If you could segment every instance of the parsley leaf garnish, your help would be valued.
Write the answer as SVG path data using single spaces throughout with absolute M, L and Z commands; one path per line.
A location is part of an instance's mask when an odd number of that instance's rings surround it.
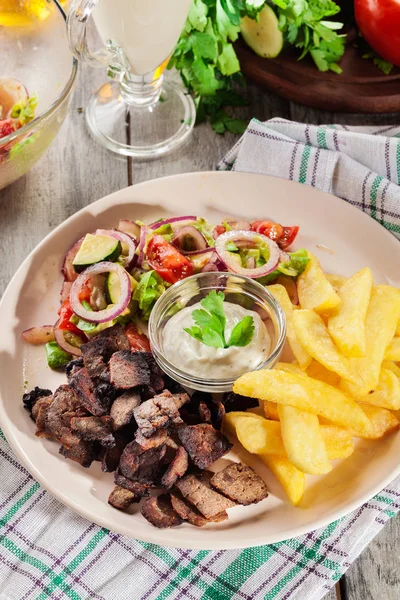
M 221 292 L 211 291 L 201 302 L 203 309 L 197 309 L 192 312 L 192 317 L 195 324 L 192 328 L 183 328 L 191 336 L 202 343 L 208 346 L 218 348 L 228 348 L 234 346 L 244 347 L 250 343 L 254 334 L 254 321 L 253 317 L 249 315 L 243 318 L 240 322 L 236 324 L 232 331 L 228 342 L 226 342 L 225 335 L 226 318 L 225 314 L 224 305 L 225 295 Z

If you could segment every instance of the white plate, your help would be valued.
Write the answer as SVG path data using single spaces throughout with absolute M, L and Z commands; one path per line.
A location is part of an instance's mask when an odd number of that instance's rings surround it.
M 122 190 L 98 201 L 69 218 L 47 237 L 24 262 L 8 286 L 0 306 L 0 421 L 6 437 L 20 460 L 37 480 L 59 500 L 88 519 L 112 530 L 135 538 L 163 545 L 199 549 L 225 549 L 271 543 L 309 532 L 345 515 L 369 499 L 399 473 L 400 435 L 393 435 L 381 441 L 359 443 L 356 452 L 346 460 L 337 462 L 329 476 L 308 478 L 303 508 L 295 508 L 288 503 L 280 486 L 257 459 L 237 448 L 236 455 L 253 466 L 265 478 L 271 492 L 269 498 L 253 507 L 238 507 L 230 510 L 228 522 L 199 529 L 186 524 L 171 530 L 158 530 L 145 521 L 135 507 L 130 515 L 114 509 L 107 504 L 107 498 L 113 486 L 113 475 L 102 473 L 97 462 L 88 470 L 59 456 L 57 443 L 34 437 L 34 425 L 20 403 L 26 380 L 29 389 L 36 385 L 53 389 L 64 381 L 64 376 L 47 369 L 43 347 L 29 347 L 20 341 L 20 332 L 30 326 L 55 322 L 61 284 L 60 263 L 66 251 L 77 238 L 95 229 L 115 226 L 120 218 L 141 219 L 147 222 L 166 215 L 197 214 L 217 223 L 227 215 L 251 219 L 269 217 L 287 225 L 299 224 L 300 232 L 297 247 L 304 246 L 316 254 L 327 271 L 347 276 L 367 265 L 371 267 L 376 281 L 400 285 L 399 272 L 400 246 L 393 236 L 360 211 L 339 199 L 306 186 L 276 178 L 249 174 L 212 172 L 181 175 L 155 180 Z

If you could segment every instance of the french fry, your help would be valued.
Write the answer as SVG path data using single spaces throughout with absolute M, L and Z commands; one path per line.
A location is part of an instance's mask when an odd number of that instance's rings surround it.
M 262 460 L 275 476 L 281 484 L 291 503 L 296 506 L 301 500 L 303 496 L 305 488 L 305 475 L 295 467 L 292 464 L 286 457 L 274 455 L 261 455 L 260 457 Z
M 293 315 L 293 323 L 294 329 L 299 340 L 302 345 L 312 357 L 328 369 L 336 373 L 341 377 L 346 377 L 350 378 L 348 366 L 348 361 L 337 349 L 321 317 L 316 313 L 311 310 L 298 310 Z
M 330 385 L 335 387 L 339 385 L 340 381 L 340 376 L 336 373 L 329 370 L 317 361 L 313 360 L 313 361 L 307 369 L 307 374 L 311 377 L 318 380 L 322 381 Z
M 395 334 L 396 336 L 400 336 L 400 318 L 397 324 Z
M 363 398 L 363 402 L 369 404 L 391 410 L 400 410 L 400 380 L 392 370 L 382 368 L 379 379 L 378 385 L 374 392 L 369 394 Z
M 347 280 L 347 278 L 342 276 L 333 274 L 325 273 L 325 275 L 327 279 L 331 284 L 335 291 L 338 292 L 338 291 Z
M 266 418 L 272 420 L 279 421 L 279 416 L 277 404 L 273 402 L 268 401 L 264 401 L 263 403 L 264 413 Z
M 295 407 L 301 410 L 313 413 L 326 418 L 331 422 L 345 427 L 349 427 L 368 433 L 369 429 L 369 420 L 361 408 L 351 397 L 340 390 L 320 381 L 301 375 L 275 369 L 256 371 L 244 374 L 235 381 L 233 389 L 236 393 Z
M 270 291 L 281 305 L 285 314 L 287 330 L 287 338 L 292 351 L 301 368 L 306 369 L 313 359 L 302 346 L 298 340 L 294 330 L 292 318 L 294 310 L 298 310 L 291 302 L 288 293 L 284 286 L 278 284 L 267 286 L 268 291 Z
M 299 365 L 294 363 L 278 362 L 275 366 L 276 369 L 284 371 L 291 373 L 293 373 L 307 377 L 307 373 L 301 369 Z
M 316 415 L 303 411 L 291 406 L 278 405 L 283 443 L 290 462 L 297 468 L 305 473 L 314 474 L 324 474 L 332 470 L 332 466 L 329 461 L 326 449 L 320 429 L 318 418 Z
M 393 361 L 397 362 L 400 361 L 400 335 L 399 337 L 395 336 L 391 341 L 387 347 L 385 352 L 384 359 L 388 361 Z
M 340 351 L 344 356 L 357 358 L 365 356 L 366 352 L 365 329 L 365 322 L 373 285 L 373 278 L 371 270 L 367 267 L 356 273 L 345 282 L 338 292 L 341 302 L 332 312 L 328 322 L 328 331 Z
M 310 260 L 305 269 L 298 279 L 298 293 L 301 308 L 316 310 L 318 312 L 323 312 L 332 310 L 340 303 L 340 299 L 333 287 L 324 274 L 318 260 L 312 253 L 308 252 Z
M 370 421 L 370 431 L 366 433 L 358 431 L 357 429 L 350 429 L 353 436 L 371 439 L 376 439 L 381 438 L 390 433 L 398 429 L 400 425 L 400 422 L 397 416 L 392 412 L 386 409 L 368 404 L 360 403 L 360 405 Z
M 356 398 L 361 399 L 375 389 L 378 384 L 381 367 L 384 357 L 385 350 L 393 337 L 400 313 L 400 290 L 387 285 L 377 285 L 372 292 L 365 325 L 366 356 L 361 358 L 349 358 L 349 376 L 341 380 L 340 387 Z
M 255 419 L 243 417 L 236 421 L 236 434 L 238 439 L 244 448 L 249 452 L 253 454 L 272 454 L 285 455 L 285 450 L 282 439 L 281 430 L 281 426 L 279 422 L 265 419 Z
M 392 371 L 399 379 L 400 377 L 400 365 L 399 367 L 396 363 L 389 361 L 384 361 L 382 364 L 382 369 L 386 369 Z
M 334 425 L 321 425 L 320 427 L 322 436 L 324 441 L 327 453 L 330 460 L 341 459 L 347 458 L 349 456 L 354 452 L 354 444 L 352 436 L 348 429 L 341 428 Z
M 236 424 L 240 419 L 248 417 L 251 418 L 264 420 L 264 418 L 260 415 L 255 414 L 244 411 L 231 411 L 233 412 L 226 413 L 223 419 L 222 427 L 225 433 L 230 434 L 236 434 Z

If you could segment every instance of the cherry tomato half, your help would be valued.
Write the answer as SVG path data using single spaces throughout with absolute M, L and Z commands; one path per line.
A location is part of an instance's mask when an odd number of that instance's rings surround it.
M 189 276 L 194 274 L 194 268 L 192 262 L 183 255 L 160 235 L 154 235 L 149 242 L 147 247 L 146 256 L 149 265 L 166 281 L 172 284 Z
M 224 233 L 225 233 L 226 229 L 223 225 L 218 225 L 214 227 L 213 235 L 214 239 L 217 239 L 218 236 Z
M 355 0 L 354 4 L 356 21 L 360 31 L 370 46 L 385 60 L 394 64 L 400 67 L 400 5 L 399 0 Z
M 284 250 L 290 246 L 294 241 L 297 235 L 299 230 L 299 226 L 285 226 L 282 233 L 281 237 L 276 241 L 281 249 Z
M 280 224 L 270 221 L 256 221 L 251 224 L 252 230 L 264 235 L 268 237 L 274 241 L 277 241 L 281 236 L 283 232 L 283 228 Z
M 132 323 L 126 327 L 125 332 L 128 338 L 132 351 L 137 352 L 150 352 L 151 350 L 149 341 L 146 335 L 139 333 L 135 325 Z
M 58 328 L 62 330 L 67 330 L 71 332 L 75 333 L 82 336 L 82 332 L 72 323 L 70 321 L 71 316 L 74 314 L 71 307 L 69 298 L 68 300 L 67 298 L 61 306 L 58 312 L 59 315 Z

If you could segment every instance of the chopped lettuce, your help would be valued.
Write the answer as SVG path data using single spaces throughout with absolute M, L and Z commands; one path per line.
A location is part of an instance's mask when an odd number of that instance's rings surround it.
M 297 277 L 303 272 L 307 265 L 310 259 L 306 250 L 305 249 L 301 249 L 295 252 L 289 253 L 290 261 L 283 263 L 279 264 L 276 270 L 265 276 L 256 280 L 263 285 L 267 285 L 276 279 L 280 274 L 284 274 L 293 277 Z
M 60 346 L 54 341 L 52 342 L 48 342 L 45 346 L 47 360 L 48 366 L 52 369 L 60 369 L 72 360 L 72 356 L 60 348 Z
M 18 118 L 21 126 L 23 126 L 33 120 L 35 116 L 35 109 L 38 103 L 37 95 L 32 95 L 31 97 L 14 105 L 11 111 L 11 118 Z
M 153 234 L 157 234 L 163 236 L 166 241 L 171 242 L 172 239 L 174 234 L 172 226 L 168 222 L 168 224 L 161 225 L 161 226 L 154 230 L 153 229 Z
M 165 283 L 161 277 L 153 270 L 145 273 L 140 277 L 138 285 L 132 298 L 137 301 L 142 315 L 141 315 L 144 320 L 148 320 L 152 309 L 156 301 L 164 292 L 166 288 Z

